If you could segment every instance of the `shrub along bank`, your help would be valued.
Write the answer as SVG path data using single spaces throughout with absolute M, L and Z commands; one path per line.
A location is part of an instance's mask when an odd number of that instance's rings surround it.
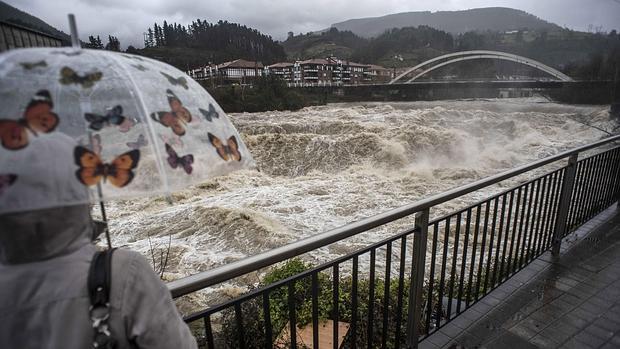
M 410 278 L 391 278 L 387 284 L 387 293 L 385 279 L 375 278 L 373 288 L 369 279 L 360 278 L 357 282 L 357 292 L 353 292 L 354 283 L 351 276 L 344 276 L 339 279 L 338 300 L 338 321 L 351 323 L 353 319 L 353 295 L 357 293 L 356 332 L 356 347 L 381 347 L 385 332 L 387 348 L 395 348 L 399 342 L 401 347 L 405 346 Z M 244 346 L 240 342 L 236 316 L 233 306 L 224 310 L 216 322 L 220 324 L 214 334 L 215 346 L 219 348 L 263 348 L 265 343 L 265 313 L 263 309 L 263 297 L 261 293 L 258 296 L 241 304 Z M 275 348 L 286 348 L 290 346 L 283 339 L 283 333 L 288 332 L 289 311 L 288 284 L 272 289 L 269 293 L 269 312 L 272 328 L 272 342 Z M 296 321 L 299 329 L 312 324 L 312 277 L 308 276 L 294 282 L 293 286 Z M 319 322 L 334 319 L 333 302 L 333 281 L 329 268 L 328 271 L 318 273 L 318 314 Z M 462 309 L 465 310 L 465 302 L 474 302 L 476 293 L 481 297 L 485 289 L 488 291 L 494 287 L 485 287 L 483 282 L 476 283 L 480 280 L 492 279 L 502 280 L 509 275 L 509 271 L 500 269 L 496 276 L 492 267 L 489 271 L 473 278 L 471 284 L 467 280 L 463 280 Z M 261 288 L 311 269 L 312 265 L 305 263 L 299 259 L 292 259 L 268 272 L 257 287 Z M 443 322 L 447 315 L 444 305 L 439 309 L 439 275 L 435 275 L 432 297 L 433 309 L 432 313 L 431 330 L 439 311 Z M 448 290 L 454 285 L 454 302 L 461 281 L 457 274 L 452 280 L 448 272 L 444 281 L 442 304 L 447 301 Z M 428 303 L 428 280 L 424 286 L 422 305 L 425 310 Z M 352 339 L 350 329 L 341 348 L 350 348 Z M 196 333 L 200 344 L 205 345 L 204 332 Z M 369 332 L 372 323 L 372 342 L 368 344 Z M 423 334 L 426 330 L 426 324 L 423 320 L 420 327 Z M 475 293 L 475 285 L 479 285 L 479 290 Z M 299 348 L 304 348 L 301 344 L 297 343 Z M 387 326 L 383 325 L 387 317 Z
M 325 104 L 320 100 L 304 94 L 298 89 L 294 89 L 288 88 L 282 80 L 273 76 L 267 76 L 255 80 L 252 86 L 248 85 L 233 85 L 217 87 L 212 87 L 207 79 L 200 82 L 208 91 L 226 112 L 258 112 L 278 110 L 298 110 L 307 106 Z

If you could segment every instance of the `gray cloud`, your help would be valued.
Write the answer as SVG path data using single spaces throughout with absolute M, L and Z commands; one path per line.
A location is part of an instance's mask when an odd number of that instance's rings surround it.
M 159 0 L 7 0 L 10 4 L 42 19 L 61 30 L 68 32 L 67 13 L 76 14 L 81 39 L 85 40 L 90 35 L 99 35 L 103 38 L 110 34 L 118 37 L 123 46 L 132 45 L 141 47 L 143 43 L 142 33 L 155 22 L 161 23 L 165 21 L 186 24 L 197 18 L 215 22 L 221 19 L 244 24 L 278 39 L 283 39 L 290 30 L 296 33 L 324 29 L 333 23 L 355 18 L 376 16 L 405 11 L 420 11 L 457 10 L 481 7 L 498 6 L 517 8 L 559 25 L 579 30 L 600 27 L 604 30 L 620 29 L 620 1 L 609 0 L 418 0 L 414 2 L 409 0 L 318 0 L 308 1 L 274 0 L 205 0 L 201 1 L 191 0 L 164 1 Z

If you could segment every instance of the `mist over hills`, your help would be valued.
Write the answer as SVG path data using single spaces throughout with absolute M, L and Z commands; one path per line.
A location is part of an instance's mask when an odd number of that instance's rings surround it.
M 291 32 L 285 41 L 277 41 L 255 29 L 240 24 L 221 21 L 214 23 L 198 20 L 189 24 L 165 23 L 153 29 L 147 28 L 150 33 L 144 49 L 129 46 L 126 51 L 158 59 L 185 70 L 209 63 L 219 63 L 238 58 L 261 61 L 266 64 L 285 60 L 289 61 L 332 56 L 351 61 L 369 64 L 377 64 L 394 69 L 413 66 L 425 60 L 450 52 L 478 49 L 494 50 L 513 53 L 534 59 L 559 69 L 571 76 L 587 79 L 617 79 L 620 65 L 620 35 L 614 30 L 610 32 L 582 32 L 560 27 L 520 10 L 496 7 L 456 11 L 398 13 L 380 17 L 353 19 L 335 24 L 325 31 L 296 35 Z M 0 20 L 19 24 L 60 37 L 69 45 L 69 36 L 38 18 L 5 3 L 0 0 Z M 490 74 L 499 69 L 490 61 L 462 63 L 459 73 L 471 71 L 473 75 Z
M 491 7 L 457 11 L 444 11 L 432 12 L 428 11 L 418 12 L 407 12 L 392 14 L 384 16 L 352 19 L 331 25 L 341 31 L 349 31 L 366 38 L 375 37 L 390 29 L 423 25 L 455 34 L 471 31 L 497 31 L 502 32 L 522 29 L 537 30 L 546 30 L 561 29 L 556 24 L 550 23 L 524 11 L 509 8 L 497 7 Z

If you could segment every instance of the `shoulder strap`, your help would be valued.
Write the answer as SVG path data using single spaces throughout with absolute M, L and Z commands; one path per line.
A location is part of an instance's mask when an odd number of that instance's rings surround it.
M 110 313 L 110 307 L 109 307 L 111 288 L 111 267 L 112 255 L 115 249 L 100 251 L 96 252 L 91 262 L 88 278 L 88 290 L 90 301 L 90 316 L 94 332 L 93 348 L 115 348 L 115 341 L 109 330 L 108 321 Z

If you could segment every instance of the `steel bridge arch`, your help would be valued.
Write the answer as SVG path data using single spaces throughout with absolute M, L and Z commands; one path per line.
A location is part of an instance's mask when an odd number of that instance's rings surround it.
M 421 63 L 399 75 L 389 82 L 389 84 L 393 84 L 405 76 L 414 71 L 435 62 L 454 57 L 462 56 L 459 58 L 454 58 L 445 62 L 437 64 L 408 80 L 407 83 L 411 83 L 412 81 L 429 72 L 443 66 L 466 60 L 479 59 L 497 59 L 510 61 L 528 65 L 551 75 L 562 81 L 573 81 L 573 79 L 559 71 L 538 61 L 514 54 L 497 51 L 483 50 L 471 50 L 452 53 L 436 57 Z

